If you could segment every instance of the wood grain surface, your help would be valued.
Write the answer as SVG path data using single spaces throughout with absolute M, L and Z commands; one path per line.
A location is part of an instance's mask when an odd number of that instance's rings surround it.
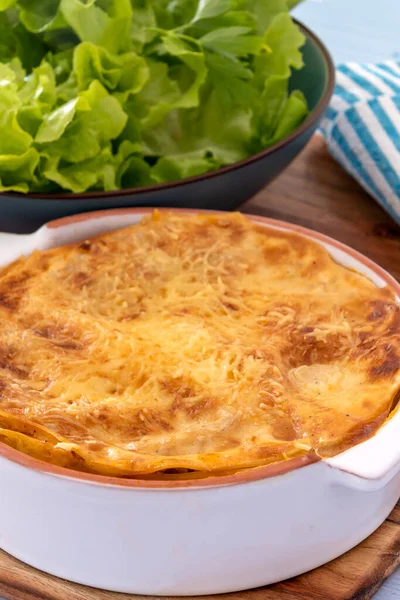
M 329 155 L 322 137 L 317 134 L 302 153 L 278 179 L 242 207 L 243 211 L 296 223 L 329 235 L 351 246 L 375 261 L 400 281 L 400 228 L 385 212 Z
M 400 230 L 386 214 L 330 157 L 325 148 L 322 138 L 316 136 L 295 162 L 271 185 L 243 206 L 243 211 L 294 222 L 332 236 L 364 253 L 385 268 L 400 280 Z M 400 565 L 400 502 L 390 516 L 379 529 L 359 546 L 336 560 L 307 574 L 272 586 L 244 592 L 215 596 L 217 600 L 369 600 L 388 576 Z M 138 600 L 141 597 L 110 593 L 72 584 L 44 574 L 27 566 L 0 551 L 0 594 L 12 600 Z

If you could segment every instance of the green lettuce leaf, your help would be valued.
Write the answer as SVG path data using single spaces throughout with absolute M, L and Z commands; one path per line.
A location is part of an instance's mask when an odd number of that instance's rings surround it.
M 1 115 L 0 126 L 2 133 L 0 140 L 0 155 L 19 155 L 24 153 L 29 149 L 32 144 L 33 139 L 31 135 L 23 130 L 19 125 L 16 114 L 10 110 Z
M 4 11 L 10 8 L 16 4 L 16 0 L 0 0 L 0 12 Z
M 231 8 L 232 4 L 231 0 L 200 0 L 198 3 L 197 9 L 191 23 L 194 23 L 201 20 L 213 18 L 225 13 Z
M 288 13 L 298 0 L 0 0 L 0 190 L 28 192 L 107 190 L 150 185 L 201 174 L 242 159 L 271 145 L 293 132 L 308 114 L 307 102 L 299 90 L 289 93 L 289 82 L 293 69 L 302 69 L 304 37 Z
M 269 76 L 278 75 L 289 79 L 292 68 L 300 69 L 304 66 L 301 48 L 305 41 L 304 36 L 288 14 L 282 13 L 275 16 L 264 35 L 265 46 L 267 51 L 256 57 L 255 62 L 255 69 L 256 75 L 263 80 Z
M 83 90 L 87 89 L 93 80 L 98 80 L 106 89 L 114 91 L 127 92 L 131 94 L 137 94 L 143 87 L 149 78 L 149 70 L 145 59 L 133 52 L 116 55 L 111 54 L 105 49 L 88 42 L 83 42 L 76 48 L 73 58 L 73 71 L 76 77 L 77 86 L 79 90 Z
M 39 32 L 44 31 L 50 27 L 54 22 L 58 13 L 60 2 L 60 0 L 19 0 L 20 16 L 21 23 L 31 32 Z
M 118 187 L 127 188 L 141 187 L 157 183 L 157 180 L 151 176 L 151 167 L 142 157 L 136 154 L 133 154 L 123 161 L 118 170 L 117 175 Z
M 155 31 L 157 27 L 157 21 L 152 0 L 132 0 L 132 6 L 133 14 L 131 24 L 131 36 L 134 48 L 138 52 L 143 52 L 143 47 L 145 43 L 151 42 L 155 35 Z
M 28 71 L 40 64 L 47 51 L 46 47 L 42 40 L 25 29 L 21 23 L 15 23 L 11 17 L 7 12 L 0 12 L 0 63 L 6 63 L 17 58 Z
M 43 175 L 50 181 L 56 184 L 63 189 L 73 193 L 82 193 L 88 189 L 111 190 L 117 189 L 116 175 L 117 171 L 116 161 L 109 148 L 105 148 L 96 156 L 92 158 L 83 160 L 78 163 L 69 163 L 56 156 L 50 157 L 44 162 Z
M 290 10 L 292 9 L 303 1 L 304 0 L 286 0 L 287 2 L 287 6 L 288 10 Z
M 94 157 L 101 153 L 102 149 L 110 146 L 111 140 L 118 137 L 125 127 L 127 120 L 127 116 L 116 99 L 112 97 L 98 81 L 93 81 L 87 90 L 82 92 L 74 99 L 59 107 L 47 115 L 37 133 L 35 140 L 45 154 L 57 157 L 72 163 L 78 163 Z
M 136 112 L 140 121 L 141 129 L 146 130 L 153 128 L 166 117 L 169 112 L 176 109 L 188 109 L 199 105 L 200 99 L 200 90 L 206 78 L 207 73 L 204 54 L 198 44 L 189 44 L 184 37 L 172 33 L 162 37 L 159 51 L 172 62 L 171 67 L 168 62 L 153 60 L 148 60 L 149 74 L 149 79 L 147 84 L 137 96 Z
M 269 146 L 286 137 L 300 125 L 306 117 L 308 113 L 308 109 L 306 100 L 303 94 L 299 90 L 295 90 L 290 95 L 281 114 L 273 135 L 272 138 L 263 140 L 264 146 Z
M 226 110 L 231 110 L 231 107 L 236 105 L 245 106 L 254 106 L 258 95 L 258 91 L 252 83 L 253 75 L 252 71 L 241 62 L 225 56 L 213 53 L 207 54 L 207 64 L 209 72 L 209 79 L 213 86 L 216 95 Z
M 245 56 L 249 54 L 257 54 L 261 51 L 262 45 L 262 39 L 258 37 L 247 35 L 250 28 L 234 26 L 233 27 L 221 28 L 210 32 L 201 37 L 199 41 L 205 48 L 233 57 L 238 56 Z
M 117 53 L 130 50 L 132 46 L 130 35 L 130 23 L 132 16 L 132 9 L 130 0 L 105 0 L 101 2 L 90 1 L 86 2 L 79 0 L 61 0 L 60 9 L 66 21 L 76 33 L 81 41 L 88 41 L 105 48 L 111 52 Z
M 262 147 L 268 147 L 277 141 L 288 135 L 304 120 L 308 113 L 307 103 L 302 93 L 298 91 L 294 91 L 289 97 L 288 92 L 288 83 L 287 79 L 278 76 L 274 76 L 269 78 L 264 87 L 260 100 L 260 107 L 256 117 L 255 129 L 258 133 L 259 140 L 258 144 Z
M 34 138 L 45 117 L 55 104 L 57 99 L 55 75 L 51 66 L 47 61 L 43 61 L 40 65 L 33 70 L 30 75 L 26 76 L 19 90 L 19 99 L 23 102 L 18 113 L 18 119 L 21 126 Z
M 280 14 L 284 14 L 288 12 L 288 4 L 287 0 L 250 0 L 246 2 L 246 6 L 256 20 L 256 27 L 259 35 L 263 35 L 271 24 L 275 17 Z
M 238 107 L 227 115 L 216 93 L 212 91 L 207 98 L 203 97 L 201 109 L 193 109 L 189 111 L 172 111 L 167 117 L 164 123 L 143 135 L 143 148 L 146 155 L 161 157 L 151 172 L 160 182 L 162 176 L 167 172 L 164 165 L 168 165 L 169 173 L 171 164 L 183 174 L 185 169 L 190 169 L 195 174 L 199 174 L 198 165 L 208 171 L 214 168 L 240 160 L 248 156 L 248 146 L 252 131 L 251 124 L 251 112 L 248 108 Z M 157 167 L 160 162 L 162 167 Z
M 25 193 L 29 192 L 32 188 L 36 181 L 35 171 L 39 163 L 39 153 L 33 148 L 29 148 L 25 153 L 18 155 L 8 154 L 0 154 L 0 192 L 11 191 Z

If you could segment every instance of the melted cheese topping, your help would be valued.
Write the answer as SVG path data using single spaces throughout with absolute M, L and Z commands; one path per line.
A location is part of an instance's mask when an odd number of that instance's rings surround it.
M 369 280 L 336 264 L 321 246 L 303 237 L 253 225 L 241 215 L 187 216 L 156 212 L 140 224 L 74 245 L 32 254 L 0 271 L 0 440 L 35 457 L 63 466 L 109 475 L 134 476 L 191 470 L 216 473 L 258 466 L 310 452 L 329 457 L 370 436 L 387 416 L 400 381 L 400 312 L 389 289 L 377 289 Z

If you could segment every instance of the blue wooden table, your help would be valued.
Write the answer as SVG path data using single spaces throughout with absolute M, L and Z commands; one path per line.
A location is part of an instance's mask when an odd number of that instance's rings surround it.
M 400 0 L 308 0 L 296 8 L 294 12 L 295 16 L 319 35 L 331 52 L 336 64 L 349 61 L 366 62 L 376 62 L 389 59 L 396 59 L 400 61 Z M 376 595 L 374 600 L 400 600 L 400 568 L 383 586 Z
M 400 0 L 307 0 L 298 6 L 294 11 L 294 15 L 302 21 L 318 34 L 326 44 L 333 56 L 336 63 L 349 61 L 372 62 L 397 58 L 400 62 Z

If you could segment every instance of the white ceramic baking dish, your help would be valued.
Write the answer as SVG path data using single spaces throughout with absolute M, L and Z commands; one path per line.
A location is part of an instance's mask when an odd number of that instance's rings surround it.
M 400 494 L 400 413 L 398 409 L 372 438 L 329 460 L 317 461 L 311 457 L 304 457 L 230 476 L 188 481 L 152 481 L 122 480 L 79 473 L 43 463 L 0 443 L 0 547 L 21 560 L 51 574 L 87 585 L 122 592 L 157 595 L 195 595 L 227 592 L 260 586 L 291 577 L 321 565 L 352 548 L 375 530 L 391 511 Z M 1 263 L 5 264 L 22 254 L 28 254 L 34 249 L 46 249 L 80 240 L 137 222 L 148 209 L 125 209 L 80 215 L 51 222 L 31 235 L 0 234 Z M 251 216 L 257 223 L 282 230 L 295 231 L 325 246 L 336 261 L 367 276 L 378 286 L 391 286 L 399 299 L 400 285 L 377 265 L 348 247 L 318 233 L 285 223 Z

